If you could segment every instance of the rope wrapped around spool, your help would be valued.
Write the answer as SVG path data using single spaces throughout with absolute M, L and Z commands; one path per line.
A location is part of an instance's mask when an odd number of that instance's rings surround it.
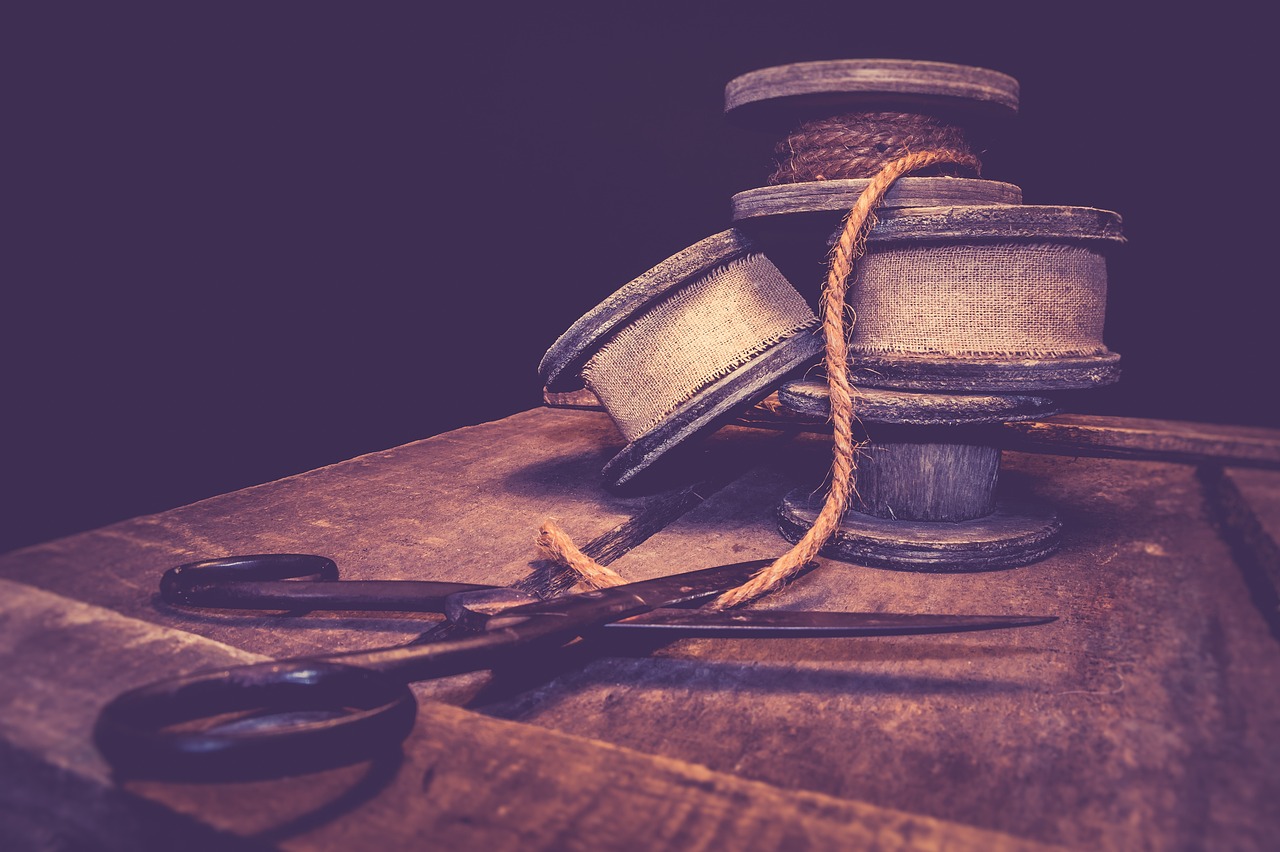
M 884 59 L 855 59 L 797 63 L 752 71 L 731 80 L 725 88 L 725 114 L 742 125 L 788 131 L 773 149 L 774 167 L 766 182 L 771 186 L 873 177 L 885 164 L 915 151 L 946 150 L 963 154 L 965 163 L 939 163 L 921 170 L 910 180 L 919 181 L 932 176 L 977 177 L 982 169 L 978 156 L 990 135 L 1018 109 L 1019 87 L 1015 78 L 987 69 L 937 62 Z
M 725 114 L 736 123 L 786 134 L 773 150 L 774 168 L 762 185 L 736 193 L 732 200 L 732 220 L 756 239 L 790 278 L 803 286 L 808 277 L 817 277 L 815 258 L 822 257 L 824 240 L 885 164 L 920 151 L 949 151 L 958 155 L 955 161 L 937 163 L 896 180 L 879 209 L 914 207 L 1022 203 L 1021 189 L 1011 184 L 981 179 L 978 155 L 1018 110 L 1019 86 L 1015 79 L 996 71 L 947 63 L 883 59 L 854 59 L 799 63 L 756 70 L 731 80 L 725 88 Z
M 615 485 L 626 484 L 674 448 L 719 424 L 738 408 L 764 397 L 790 373 L 818 359 L 823 346 L 815 332 L 818 321 L 806 301 L 744 234 L 732 229 L 708 238 L 675 255 L 630 282 L 574 323 L 548 350 L 538 370 L 549 392 L 568 390 L 584 384 L 594 392 L 629 444 L 604 467 L 603 475 Z

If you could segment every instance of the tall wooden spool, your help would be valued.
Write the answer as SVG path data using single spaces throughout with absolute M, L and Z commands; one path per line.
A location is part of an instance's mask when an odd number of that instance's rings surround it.
M 856 320 L 850 339 L 851 381 L 861 389 L 853 402 L 870 442 L 858 462 L 856 493 L 839 531 L 824 553 L 864 564 L 924 571 L 968 571 L 1015 567 L 1041 558 L 1056 547 L 1061 526 L 1052 508 L 998 494 L 1000 452 L 985 430 L 993 423 L 1037 419 L 1057 411 L 1049 392 L 1107 384 L 1118 378 L 1118 358 L 1101 341 L 1106 299 L 1106 252 L 1123 241 L 1118 215 L 1088 208 L 1024 206 L 1017 186 L 956 174 L 899 179 L 881 206 L 850 286 L 849 303 Z M 732 202 L 735 225 L 752 234 L 797 282 L 825 256 L 844 216 L 881 164 L 923 147 L 893 147 L 893 127 L 881 135 L 874 120 L 908 113 L 907 125 L 921 124 L 950 150 L 979 150 L 1018 109 L 1018 83 L 988 69 L 894 60 L 850 60 L 782 66 L 742 75 L 726 87 L 726 113 L 740 121 L 776 129 L 800 126 L 778 150 L 797 140 L 810 145 L 807 128 L 847 125 L 867 174 L 818 175 L 822 157 L 808 157 L 798 166 L 781 164 L 767 185 L 736 194 Z M 786 496 L 778 511 L 783 534 L 795 541 L 814 521 L 822 493 L 799 489 Z M 794 412 L 824 418 L 829 414 L 825 384 L 803 380 L 784 387 L 778 398 Z M 836 137 L 822 154 L 838 162 L 842 140 Z

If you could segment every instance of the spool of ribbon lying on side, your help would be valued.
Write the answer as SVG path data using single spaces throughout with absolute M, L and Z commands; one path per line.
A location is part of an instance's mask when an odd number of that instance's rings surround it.
M 745 235 L 732 229 L 706 239 L 664 261 L 624 286 L 573 324 L 548 350 L 538 370 L 549 392 L 563 392 L 585 384 L 595 393 L 629 444 L 604 467 L 604 476 L 615 485 L 624 485 L 676 447 L 717 426 L 737 409 L 764 397 L 789 374 L 818 359 L 823 345 L 816 333 L 817 319 L 804 299 Z

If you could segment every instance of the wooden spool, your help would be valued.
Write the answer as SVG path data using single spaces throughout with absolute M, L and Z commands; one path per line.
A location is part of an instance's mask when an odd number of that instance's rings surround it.
M 866 254 L 859 260 L 848 300 L 857 317 L 849 346 L 855 384 L 925 391 L 1016 392 L 1080 389 L 1113 383 L 1119 377 L 1119 355 L 1107 349 L 1102 338 L 1106 301 L 1106 255 L 1123 242 L 1120 217 L 1112 212 L 1081 207 L 1006 205 L 889 210 L 868 234 Z
M 855 59 L 791 64 L 757 70 L 732 79 L 725 88 L 725 115 L 738 123 L 788 134 L 774 149 L 781 158 L 780 167 L 767 181 L 774 185 L 754 190 L 742 203 L 767 204 L 777 212 L 784 212 L 789 199 L 801 200 L 783 187 L 795 185 L 810 187 L 844 179 L 868 179 L 885 163 L 911 152 L 933 147 L 975 151 L 983 150 L 1002 124 L 1018 111 L 1018 82 L 1005 74 L 980 68 L 945 63 L 883 59 Z M 924 206 L 955 203 L 1019 203 L 1007 196 L 1007 185 L 993 197 L 970 198 L 971 187 L 952 199 L 946 191 L 933 199 L 917 190 L 914 204 Z
M 1018 82 L 996 71 L 946 63 L 877 59 L 858 59 L 799 63 L 752 71 L 726 84 L 725 113 L 736 122 L 781 133 L 818 119 L 854 114 L 866 117 L 832 143 L 834 149 L 860 151 L 870 157 L 858 175 L 838 170 L 819 179 L 795 180 L 796 174 L 775 174 L 768 184 L 734 194 L 731 213 L 735 226 L 746 230 L 803 291 L 818 290 L 828 236 L 855 202 L 881 163 L 929 145 L 922 140 L 900 134 L 893 123 L 901 116 L 918 116 L 954 129 L 959 149 L 982 150 L 1018 109 Z M 939 177 L 907 176 L 894 183 L 880 209 L 1022 203 L 1022 192 L 1016 185 L 961 176 Z M 788 150 L 795 137 L 789 134 L 776 150 Z
M 705 239 L 659 264 L 624 286 L 573 324 L 548 350 L 538 369 L 549 393 L 564 392 L 585 386 L 593 391 L 629 442 L 606 466 L 602 474 L 614 485 L 626 485 L 675 448 L 712 429 L 743 407 L 763 398 L 789 374 L 815 361 L 823 351 L 815 316 L 795 289 L 743 233 L 732 229 Z
M 945 63 L 886 59 L 852 59 L 799 63 L 756 70 L 731 80 L 725 87 L 725 114 L 737 123 L 787 134 L 774 148 L 781 161 L 768 184 L 789 184 L 872 177 L 882 164 L 912 151 L 934 146 L 979 152 L 1018 109 L 1019 86 L 1014 78 L 986 69 Z
M 1015 79 L 997 71 L 942 62 L 893 59 L 848 59 L 795 63 L 756 70 L 732 79 L 725 87 L 725 112 L 740 121 L 769 126 L 792 123 L 800 116 L 855 110 L 864 111 L 894 109 L 948 116 L 963 121 L 1004 119 L 1018 112 L 1019 85 Z
M 927 394 L 860 388 L 854 396 L 855 413 L 867 431 L 868 445 L 858 460 L 855 493 L 839 529 L 822 552 L 831 557 L 878 567 L 931 572 L 971 572 L 1011 568 L 1039 560 L 1057 548 L 1061 527 L 1054 509 L 1034 501 L 1016 499 L 998 494 L 1000 452 L 990 431 L 992 424 L 1041 418 L 1057 412 L 1055 400 L 1039 396 Z M 823 500 L 823 493 L 801 488 L 787 494 L 778 509 L 780 530 L 790 541 L 797 541 L 814 522 Z M 778 394 L 782 404 L 796 413 L 816 419 L 830 415 L 826 385 L 821 382 L 806 380 L 787 383 Z

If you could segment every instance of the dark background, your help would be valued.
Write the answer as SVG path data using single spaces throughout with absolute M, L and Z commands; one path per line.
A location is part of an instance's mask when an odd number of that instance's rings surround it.
M 148 513 L 538 405 L 537 360 L 561 331 L 604 296 L 667 255 L 727 226 L 729 195 L 764 182 L 769 140 L 728 126 L 721 116 L 724 83 L 757 67 L 814 59 L 897 56 L 993 67 L 1021 80 L 1022 110 L 1011 133 L 985 157 L 985 176 L 1022 185 L 1025 202 L 1093 206 L 1121 212 L 1130 243 L 1112 266 L 1107 343 L 1125 357 L 1122 383 L 1088 395 L 1086 411 L 1275 426 L 1273 215 L 1259 213 L 1275 194 L 1273 67 L 1264 24 L 1216 3 L 1153 16 L 1112 5 L 1036 4 L 610 4 L 487 6 L 287 3 L 48 6 L 9 18 L 6 225 L 0 550 Z

